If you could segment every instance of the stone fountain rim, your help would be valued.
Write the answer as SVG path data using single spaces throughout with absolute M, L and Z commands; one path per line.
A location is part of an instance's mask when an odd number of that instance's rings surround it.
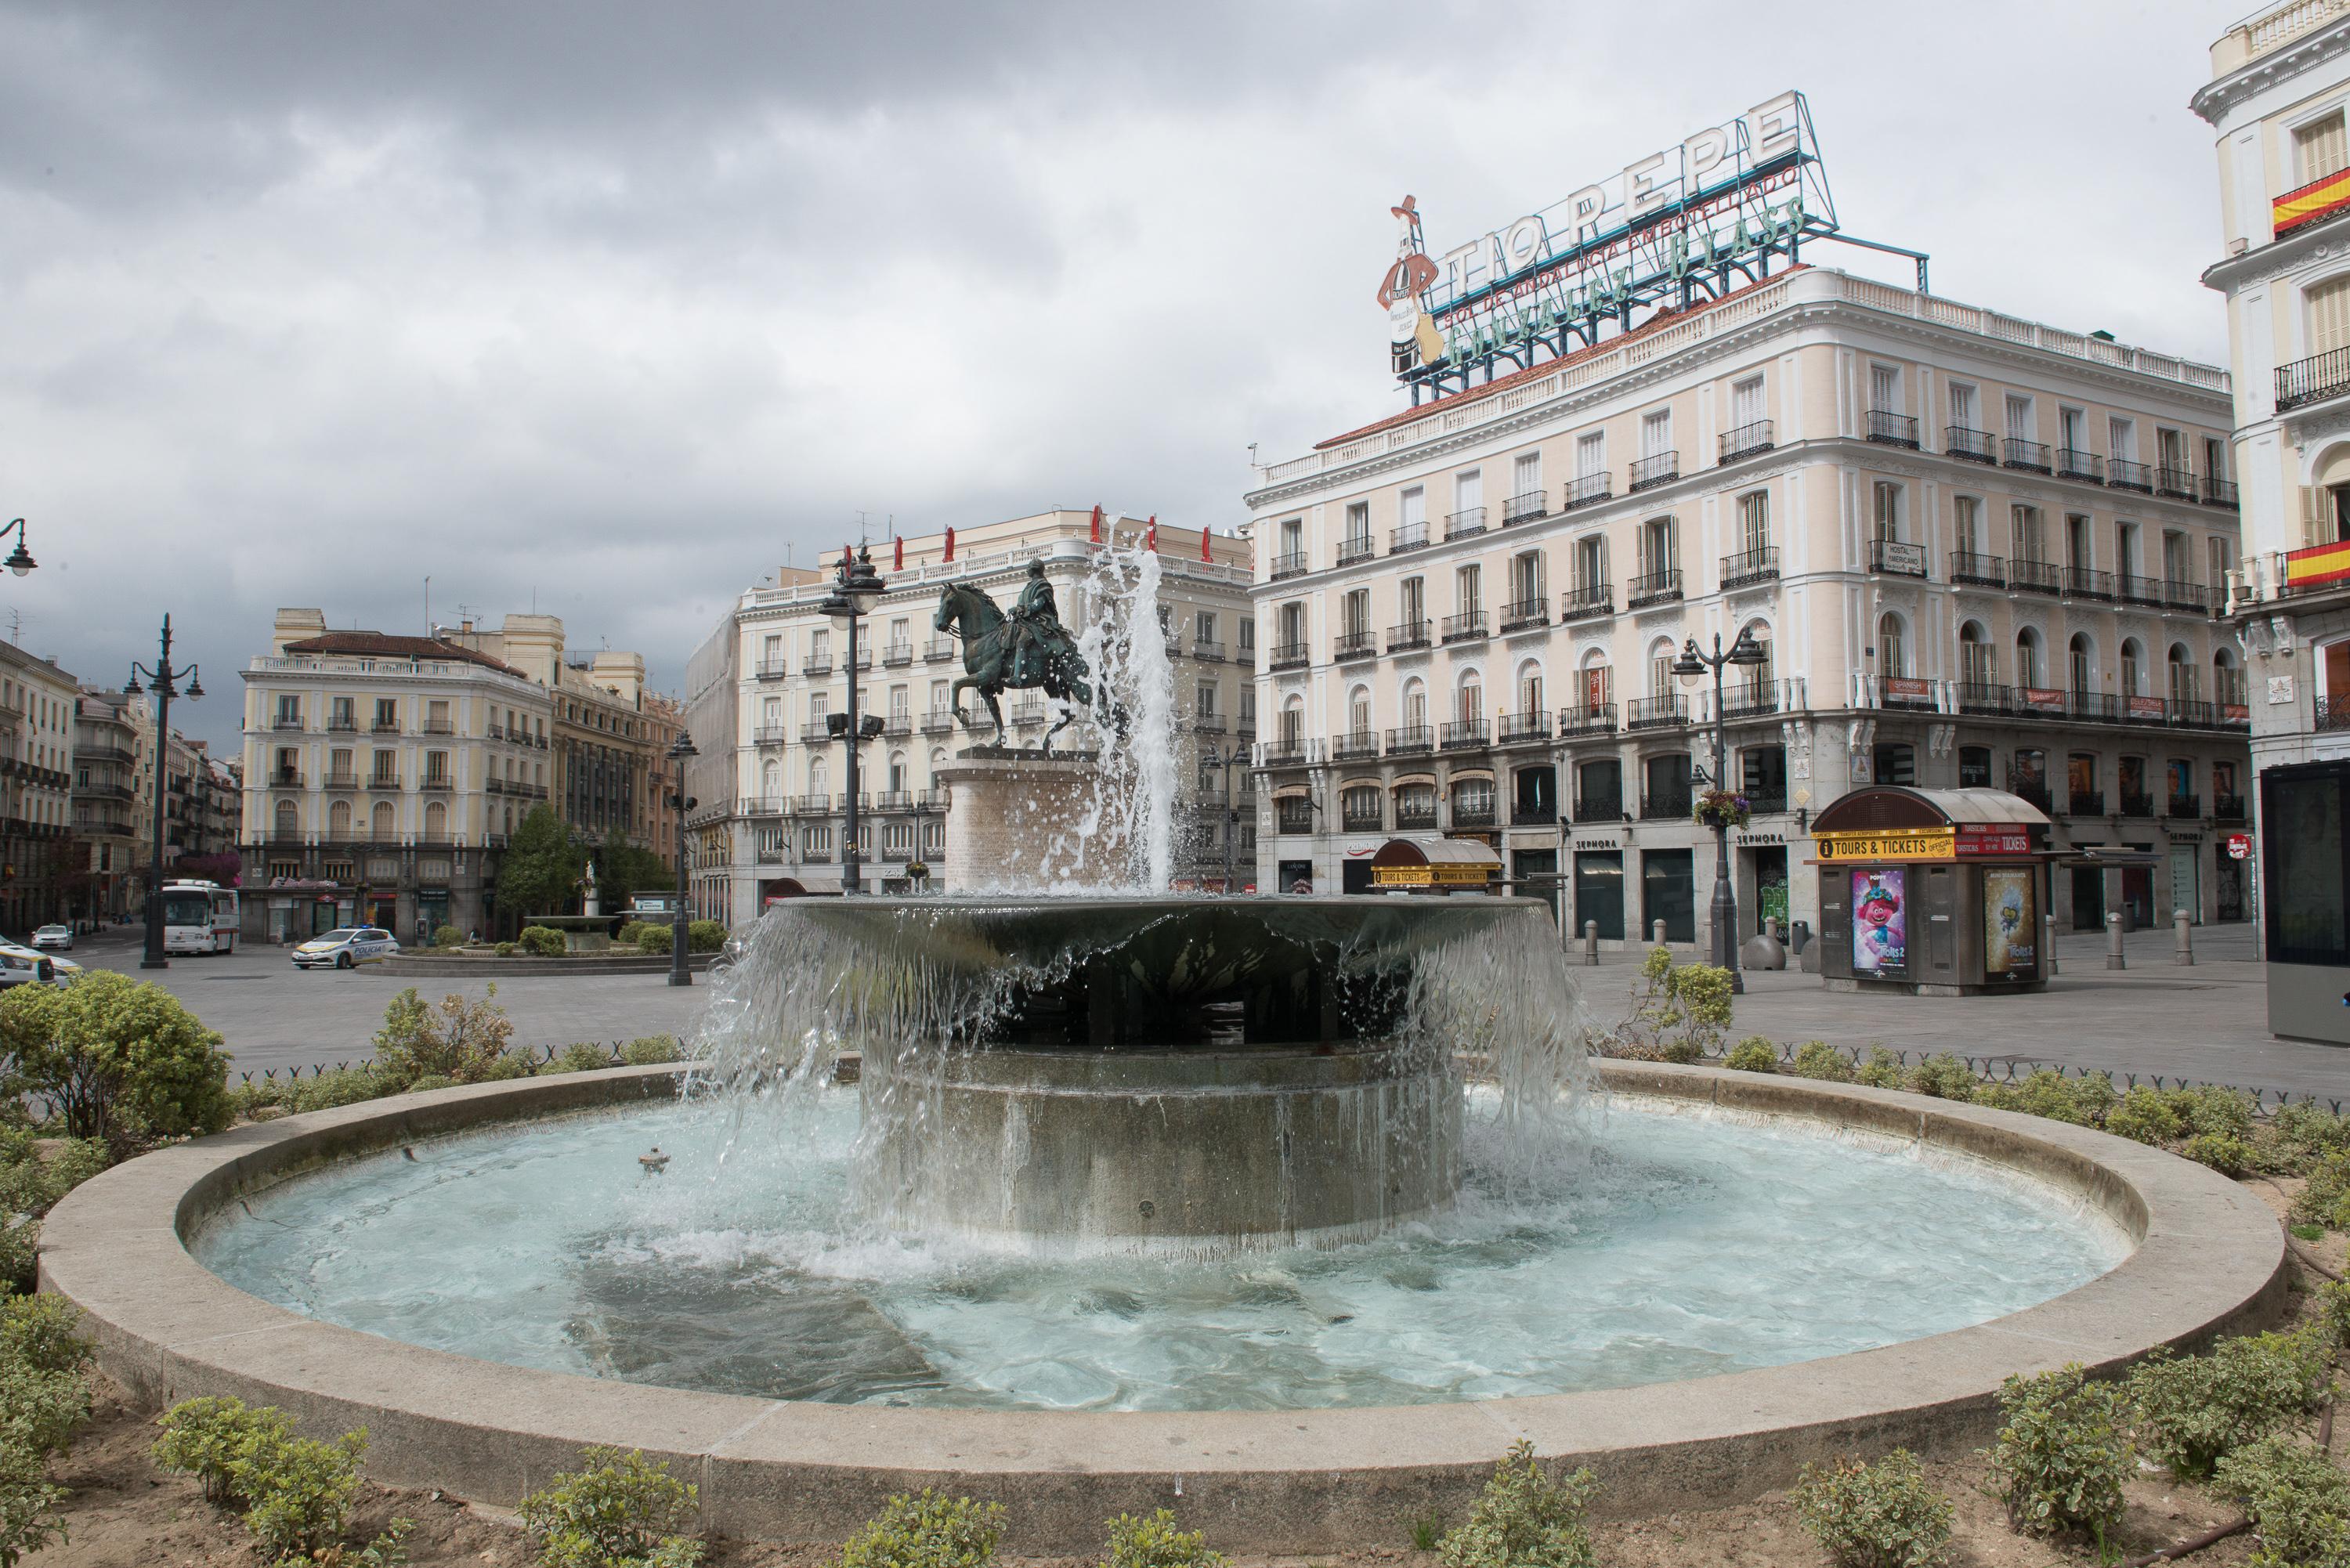
M 1096 1550 L 1111 1514 L 1170 1505 L 1220 1545 L 1307 1552 L 1398 1542 L 1430 1510 L 1456 1519 L 1495 1460 L 1522 1438 L 1540 1455 L 1598 1471 L 1605 1511 L 1631 1513 L 1731 1503 L 1788 1482 L 1803 1461 L 1902 1445 L 1925 1453 L 1955 1453 L 1989 1437 L 2001 1379 L 2077 1361 L 2097 1369 L 2271 1321 L 2282 1309 L 2289 1271 L 2281 1226 L 2248 1189 L 2178 1158 L 2084 1127 L 1889 1091 L 1702 1068 L 1603 1061 L 1600 1077 L 1611 1091 L 1902 1137 L 2012 1168 L 2073 1193 L 2121 1225 L 2138 1245 L 2117 1268 L 2070 1293 L 1978 1326 L 1848 1355 L 1662 1385 L 1435 1406 L 1268 1412 L 1020 1412 L 830 1406 L 634 1385 L 473 1360 L 307 1319 L 240 1291 L 197 1264 L 182 1238 L 240 1194 L 339 1158 L 504 1121 L 668 1096 L 678 1067 L 624 1068 L 428 1092 L 260 1123 L 146 1155 L 84 1184 L 45 1223 L 40 1282 L 81 1307 L 102 1367 L 148 1403 L 216 1393 L 284 1407 L 316 1436 L 366 1425 L 376 1479 L 508 1505 L 593 1443 L 640 1449 L 701 1485 L 704 1530 L 785 1540 L 838 1540 L 894 1491 L 932 1484 L 1007 1502 L 1007 1550 L 1062 1553 Z

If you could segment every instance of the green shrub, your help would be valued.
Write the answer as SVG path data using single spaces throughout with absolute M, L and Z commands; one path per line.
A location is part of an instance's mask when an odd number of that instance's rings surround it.
M 654 1035 L 632 1039 L 622 1049 L 623 1059 L 631 1065 L 660 1064 L 681 1061 L 684 1056 L 678 1039 L 669 1035 Z
M 1877 1088 L 1900 1088 L 1905 1082 L 1906 1075 L 1898 1055 L 1882 1045 L 1872 1045 L 1866 1060 L 1857 1065 L 1855 1071 L 1855 1078 L 1860 1084 Z
M 2179 1359 L 2159 1350 L 2129 1376 L 2129 1394 L 2138 1412 L 2138 1436 L 2148 1455 L 2185 1479 L 2207 1476 L 2220 1459 L 2272 1433 L 2292 1417 L 2318 1405 L 2329 1385 L 2330 1332 L 2321 1324 L 2310 1324 L 2291 1334 L 2272 1332 L 2220 1340 L 2208 1355 Z
M 445 1077 L 459 1084 L 484 1081 L 490 1064 L 504 1052 L 514 1026 L 503 1008 L 495 1002 L 496 986 L 492 981 L 483 1001 L 472 1002 L 460 993 L 449 993 L 436 1008 L 422 1002 L 414 986 L 401 991 L 388 1006 L 384 1024 L 373 1038 L 376 1073 L 403 1086 L 427 1076 Z
M 1965 1062 L 1954 1054 L 1942 1053 L 1930 1055 L 1909 1070 L 1905 1085 L 1912 1091 L 1933 1097 L 1963 1102 L 1972 1098 L 1978 1085 L 1974 1072 Z
M 2218 1463 L 2215 1480 L 2217 1489 L 2241 1502 L 2261 1543 L 2250 1562 L 2257 1568 L 2313 1564 L 2324 1568 L 2350 1568 L 2350 1480 L 2331 1458 L 2289 1435 L 2279 1433 L 2238 1449 Z
M 2187 1133 L 2249 1138 L 2255 1120 L 2251 1097 L 2236 1091 L 2209 1086 L 2198 1086 L 2168 1091 L 2166 1096 L 2175 1112 L 2180 1116 Z
M 2338 1116 L 2307 1101 L 2282 1105 L 2268 1125 L 2272 1136 L 2286 1157 L 2285 1168 L 2300 1173 L 2313 1164 L 2332 1156 L 2350 1156 L 2350 1118 Z
M 407 1092 L 422 1093 L 455 1086 L 456 1080 L 444 1075 L 426 1075 L 416 1079 L 407 1085 Z
M 1206 1547 L 1203 1532 L 1180 1531 L 1173 1511 L 1161 1508 L 1148 1519 L 1121 1514 L 1109 1522 L 1107 1555 L 1100 1568 L 1224 1568 L 1227 1559 Z
M 1741 1042 L 1730 1051 L 1724 1060 L 1724 1065 L 1731 1070 L 1772 1075 L 1778 1070 L 1779 1059 L 1777 1049 L 1773 1043 L 1760 1036 L 1752 1036 Z
M 2104 1118 L 2105 1130 L 2147 1145 L 2161 1146 L 2180 1137 L 2185 1129 L 2185 1120 L 2164 1094 L 2144 1085 L 2129 1088 Z
M 689 952 L 717 952 L 724 948 L 728 935 L 726 928 L 723 922 L 708 919 L 697 919 L 690 922 L 688 929 Z
M 1598 1485 L 1588 1469 L 1579 1469 L 1561 1481 L 1550 1479 L 1534 1459 L 1531 1442 L 1521 1438 L 1497 1466 L 1466 1521 L 1444 1536 L 1439 1548 L 1446 1568 L 1595 1568 L 1596 1560 L 1585 1517 Z
M 648 923 L 639 919 L 630 919 L 624 922 L 614 940 L 620 944 L 636 945 Z
M 0 1433 L 0 1568 L 14 1568 L 23 1557 L 65 1539 L 65 1530 L 57 1506 L 67 1495 L 66 1489 L 52 1484 L 47 1480 L 45 1456 L 31 1445 L 9 1434 Z
M 2337 1230 L 2350 1230 L 2350 1152 L 2329 1154 L 2310 1169 L 2304 1189 L 2295 1198 L 2292 1211 L 2296 1218 Z
M 537 926 L 525 926 L 518 934 L 518 945 L 531 955 L 542 957 L 562 957 L 567 950 L 566 940 L 562 932 L 554 929 Z
M 2338 1352 L 2350 1346 L 2350 1282 L 2336 1281 L 2323 1285 L 2314 1293 L 2311 1303 L 2311 1317 L 2318 1325 L 2317 1332 Z
M 591 1043 L 582 1042 L 572 1044 L 557 1054 L 543 1071 L 553 1073 L 571 1073 L 600 1070 L 612 1065 L 610 1054 L 607 1048 Z
M 1667 948 L 1651 948 L 1636 976 L 1626 1018 L 1605 1038 L 1605 1048 L 1616 1054 L 1650 1060 L 1692 1064 L 1720 1046 L 1731 1020 L 1733 1001 L 1728 971 L 1693 962 L 1677 964 Z
M 2081 1126 L 2095 1126 L 2118 1101 L 2110 1082 L 2102 1073 L 2074 1079 L 2050 1069 L 2037 1069 L 2019 1084 L 1986 1085 L 1974 1091 L 1975 1103 Z
M 532 1061 L 527 1051 L 509 1049 L 485 1064 L 478 1082 L 503 1082 L 531 1075 L 533 1069 Z
M 669 926 L 647 923 L 640 929 L 639 935 L 639 946 L 643 952 L 649 954 L 670 954 L 673 947 L 673 931 Z
M 2230 1134 L 2197 1133 L 2187 1140 L 2179 1151 L 2187 1158 L 2230 1178 L 2241 1177 L 2250 1168 L 2253 1158 L 2251 1147 L 2242 1138 Z
M 153 1461 L 160 1469 L 195 1476 L 207 1501 L 225 1507 L 245 1501 L 238 1468 L 247 1449 L 262 1442 L 289 1439 L 294 1433 L 290 1417 L 274 1407 L 249 1407 L 240 1399 L 222 1396 L 186 1399 L 172 1407 L 159 1421 L 164 1434 L 151 1449 Z
M 509 940 L 502 940 L 494 944 L 494 951 L 496 957 L 504 958 L 513 956 L 516 950 L 516 944 Z
M 1786 1071 L 1808 1079 L 1842 1083 L 1853 1082 L 1855 1075 L 1854 1064 L 1844 1054 L 1823 1041 L 1813 1040 L 1800 1046 Z
M 852 1534 L 843 1545 L 838 1568 L 982 1568 L 993 1559 L 1004 1511 L 1000 1503 L 978 1503 L 968 1498 L 951 1499 L 927 1489 L 917 1496 L 899 1494 L 888 1499 L 880 1514 Z
M 546 1488 L 527 1494 L 518 1506 L 522 1525 L 541 1551 L 541 1568 L 689 1568 L 701 1559 L 702 1544 L 685 1533 L 696 1520 L 698 1488 L 669 1475 L 665 1462 L 647 1460 L 641 1453 L 596 1446 L 582 1451 L 583 1469 L 556 1475 Z
M 432 946 L 438 949 L 455 949 L 463 946 L 465 941 L 464 933 L 453 925 L 442 925 L 432 932 Z
M 2013 1528 L 2033 1535 L 2087 1537 L 2102 1543 L 2121 1521 L 2126 1506 L 2122 1486 L 2133 1470 L 2133 1449 L 2126 1435 L 2128 1404 L 2124 1390 L 2114 1384 L 2089 1381 L 2078 1363 L 2032 1377 L 2008 1376 L 1998 1396 L 2003 1421 L 1989 1454 L 1995 1490 Z
M 89 1380 L 78 1370 L 45 1370 L 19 1363 L 0 1361 L 0 1431 L 9 1440 L 25 1442 L 42 1454 L 61 1453 L 69 1446 L 74 1431 L 89 1417 L 92 1404 Z
M 234 1462 L 236 1489 L 247 1502 L 244 1519 L 250 1532 L 265 1549 L 280 1556 L 308 1558 L 335 1542 L 342 1534 L 359 1488 L 358 1463 L 367 1446 L 366 1429 L 359 1428 L 331 1443 L 267 1432 L 251 1440 Z
M 219 1132 L 233 1115 L 226 1089 L 228 1058 L 221 1051 L 222 1036 L 208 1029 L 165 989 L 117 972 L 92 969 L 68 988 L 23 984 L 0 994 L 0 1048 L 13 1062 L 13 1089 L 46 1096 L 61 1113 L 64 1131 L 72 1137 L 101 1138 L 119 1152 L 154 1139 Z
M 1917 1459 L 1906 1450 L 1896 1449 L 1872 1467 L 1856 1459 L 1825 1469 L 1807 1464 L 1792 1496 L 1799 1521 L 1839 1568 L 1928 1568 L 1940 1562 L 1950 1540 L 1953 1510 L 1950 1499 L 1928 1485 Z
M 89 1344 L 76 1334 L 81 1314 L 61 1296 L 43 1294 L 12 1296 L 0 1301 L 0 1364 L 19 1365 L 42 1373 L 80 1373 L 88 1367 L 93 1355 Z

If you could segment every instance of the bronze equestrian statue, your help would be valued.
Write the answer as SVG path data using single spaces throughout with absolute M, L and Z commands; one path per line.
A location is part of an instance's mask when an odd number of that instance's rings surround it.
M 993 743 L 1002 742 L 1004 726 L 998 698 L 1006 689 L 1041 689 L 1048 697 L 1065 702 L 1094 703 L 1089 667 L 1058 618 L 1055 598 L 1041 561 L 1031 561 L 1026 583 L 1008 618 L 984 591 L 969 583 L 944 584 L 933 629 L 952 632 L 962 640 L 965 675 L 953 683 L 949 696 L 956 717 L 968 728 L 973 722 L 960 702 L 964 688 L 977 689 L 996 728 Z M 1049 754 L 1052 737 L 1076 719 L 1073 707 L 1045 734 L 1042 750 Z

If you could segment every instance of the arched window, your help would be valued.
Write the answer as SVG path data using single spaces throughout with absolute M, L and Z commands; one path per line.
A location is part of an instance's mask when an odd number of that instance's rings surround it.
M 1605 652 L 1595 648 L 1584 655 L 1577 675 L 1576 690 L 1569 695 L 1575 709 L 1587 717 L 1600 716 L 1613 699 L 1611 669 Z
M 910 788 L 906 753 L 901 751 L 890 753 L 888 763 L 888 789 L 894 794 L 905 794 Z
M 1484 777 L 1456 780 L 1451 784 L 1452 826 L 1456 827 L 1482 827 L 1493 826 L 1495 819 L 1495 790 L 1492 779 Z
M 2168 694 L 2172 701 L 2179 702 L 2192 702 L 2198 699 L 2198 670 L 2191 652 L 2184 643 L 2175 643 L 2170 646 L 2168 655 Z
M 767 801 L 772 803 L 781 792 L 780 763 L 771 757 L 764 763 L 762 770 L 762 795 Z
M 377 843 L 391 842 L 395 836 L 395 808 L 390 801 L 377 802 L 372 813 L 371 837 Z
M 1402 713 L 1404 728 L 1411 729 L 1424 729 L 1429 722 L 1426 690 L 1422 681 L 1416 677 L 1406 682 L 1403 693 Z
M 1463 723 L 1481 722 L 1483 716 L 1482 704 L 1482 679 L 1478 672 L 1472 670 L 1462 673 L 1457 691 L 1456 704 L 1457 718 Z
M 1898 615 L 1888 612 L 1880 617 L 1877 628 L 1877 670 L 1881 676 L 1892 678 L 1906 677 L 1908 673 L 1905 626 Z
M 291 841 L 299 836 L 298 810 L 295 803 L 289 800 L 281 800 L 276 805 L 273 829 L 274 834 L 281 839 Z
M 1676 656 L 1676 646 L 1669 638 L 1660 638 L 1651 643 L 1648 652 L 1649 674 L 1649 695 L 1657 699 L 1677 695 L 1679 690 L 1671 670 L 1671 665 Z
M 2213 676 L 2212 701 L 2222 705 L 2239 707 L 2245 705 L 2247 701 L 2242 673 L 2232 649 L 2224 647 L 2215 649 L 2213 657 Z
M 2027 627 L 2019 630 L 2017 635 L 2014 670 L 2017 682 L 2023 687 L 2038 689 L 2044 688 L 2042 642 L 2037 628 Z
M 425 815 L 425 836 L 428 841 L 436 842 L 445 841 L 447 835 L 447 808 L 443 803 L 435 801 L 428 804 Z
M 1962 623 L 1959 632 L 1962 687 L 1976 689 L 1975 695 L 1981 696 L 1980 689 L 1991 686 L 1995 680 L 1995 661 L 1986 629 L 1979 621 L 1970 620 Z
M 1763 650 L 1765 657 L 1761 664 L 1743 667 L 1742 671 L 1746 693 L 1747 706 L 1751 709 L 1759 707 L 1762 699 L 1773 692 L 1775 685 L 1775 673 L 1771 627 L 1760 619 L 1750 622 L 1742 632 Z
M 828 769 L 824 758 L 811 759 L 808 768 L 808 792 L 819 810 L 823 809 L 828 794 Z
M 1368 686 L 1357 685 L 1350 691 L 1348 698 L 1348 732 L 1350 736 L 1358 737 L 1367 736 L 1372 731 L 1371 694 Z
M 1546 705 L 1543 668 L 1539 660 L 1526 659 L 1519 666 L 1516 678 L 1515 703 L 1518 712 L 1530 715 L 1542 712 Z
M 1280 739 L 1284 745 L 1298 746 L 1303 744 L 1305 722 L 1305 707 L 1302 696 L 1292 694 L 1282 710 L 1280 717 L 1281 727 Z
M 2094 646 L 2085 633 L 2074 633 L 2068 641 L 2068 673 L 2071 691 L 2077 695 L 2085 695 L 2095 691 Z
M 515 826 L 515 815 L 513 806 L 509 805 L 504 807 L 504 831 L 509 836 L 513 833 Z
M 346 801 L 336 801 L 329 806 L 328 838 L 335 842 L 348 842 L 351 836 L 351 805 Z M 291 803 L 280 803 L 281 815 L 290 808 Z
M 1347 832 L 1378 832 L 1384 828 L 1384 794 L 1377 784 L 1353 784 L 1341 791 L 1342 829 Z

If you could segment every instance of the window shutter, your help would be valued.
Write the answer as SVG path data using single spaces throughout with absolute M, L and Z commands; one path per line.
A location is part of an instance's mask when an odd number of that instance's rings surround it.
M 2305 295 L 2312 354 L 2320 354 L 2350 346 L 2350 275 L 2330 278 L 2309 288 Z

